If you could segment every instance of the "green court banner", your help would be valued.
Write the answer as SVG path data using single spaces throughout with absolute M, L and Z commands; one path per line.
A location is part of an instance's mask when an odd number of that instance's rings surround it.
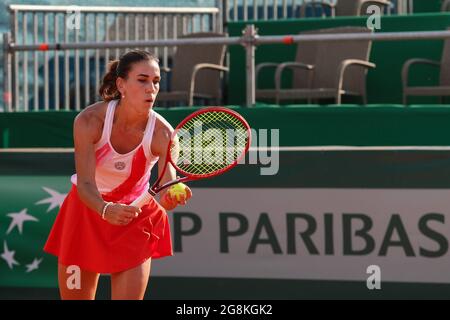
M 191 183 L 194 195 L 190 203 L 169 213 L 172 231 L 174 256 L 153 262 L 151 275 L 171 283 L 171 279 L 203 279 L 204 283 L 220 285 L 224 281 L 241 279 L 242 283 L 270 281 L 274 287 L 282 283 L 288 292 L 294 292 L 300 281 L 320 282 L 325 293 L 337 281 L 354 283 L 353 289 L 369 294 L 371 289 L 366 286 L 372 274 L 370 268 L 379 268 L 381 285 L 404 289 L 411 285 L 418 290 L 450 298 L 450 278 L 446 270 L 449 263 L 450 207 L 448 200 L 450 189 L 450 149 L 440 148 L 321 147 L 317 148 L 298 148 L 280 151 L 278 157 L 272 156 L 274 174 L 263 176 L 262 169 L 270 164 L 253 163 L 250 155 L 233 170 L 219 177 Z M 0 152 L 0 241 L 0 288 L 55 288 L 57 284 L 56 271 L 56 258 L 42 251 L 49 231 L 67 192 L 70 188 L 70 176 L 73 172 L 73 154 L 69 152 L 45 152 Z M 252 297 L 252 290 L 243 286 L 240 294 Z

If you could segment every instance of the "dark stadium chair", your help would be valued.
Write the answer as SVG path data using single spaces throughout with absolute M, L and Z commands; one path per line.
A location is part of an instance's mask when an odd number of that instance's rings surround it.
M 407 100 L 408 96 L 436 96 L 441 98 L 445 96 L 450 96 L 450 39 L 446 39 L 444 42 L 444 46 L 442 56 L 440 61 L 436 61 L 427 59 L 417 58 L 410 59 L 405 62 L 402 69 L 403 102 L 404 105 L 407 105 Z M 440 68 L 439 86 L 409 86 L 408 83 L 410 68 L 415 64 L 424 64 Z
M 376 5 L 376 6 L 380 7 L 381 11 L 382 12 L 391 5 L 391 1 L 381 0 L 338 0 L 336 7 L 336 16 L 359 16 L 367 14 L 367 8 L 372 5 Z
M 179 46 L 173 58 L 173 66 L 171 69 L 167 68 L 161 68 L 161 72 L 171 72 L 170 91 L 158 93 L 158 102 L 173 101 L 181 103 L 187 106 L 192 106 L 195 98 L 207 100 L 211 100 L 215 103 L 219 104 L 222 96 L 222 81 L 221 72 L 229 70 L 224 65 L 224 61 L 226 46 L 221 44 L 214 44 L 210 45 L 189 45 Z M 224 34 L 216 33 L 194 33 L 180 38 L 224 37 Z
M 442 3 L 441 7 L 441 11 L 443 12 L 448 11 L 450 10 L 450 0 L 444 0 Z
M 300 8 L 300 16 L 303 17 L 317 17 L 319 16 L 324 17 L 329 16 L 333 17 L 335 16 L 336 8 L 336 4 L 332 3 L 328 1 L 320 0 L 322 1 L 304 1 Z
M 282 100 L 307 100 L 309 104 L 312 99 L 326 99 L 333 98 L 337 104 L 341 103 L 343 95 L 362 96 L 363 104 L 367 104 L 366 89 L 366 76 L 368 68 L 374 68 L 375 64 L 368 61 L 371 48 L 371 41 L 338 41 L 300 42 L 297 46 L 296 62 L 287 62 L 279 64 L 271 63 L 259 64 L 256 68 L 256 80 L 262 68 L 276 68 L 275 75 L 275 89 L 256 89 L 256 99 L 274 99 L 277 104 Z M 310 31 L 300 34 L 330 34 L 353 33 L 370 33 L 370 29 L 362 27 L 340 27 Z M 287 69 L 294 70 L 292 88 L 288 89 L 281 88 L 282 73 Z

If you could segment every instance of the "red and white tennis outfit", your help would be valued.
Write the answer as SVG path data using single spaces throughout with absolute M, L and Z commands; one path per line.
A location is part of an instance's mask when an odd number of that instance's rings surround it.
M 88 208 L 80 199 L 77 192 L 77 177 L 75 173 L 71 178 L 73 185 L 63 204 L 52 228 L 44 249 L 48 253 L 58 256 L 58 261 L 64 265 L 77 265 L 83 270 L 101 273 L 111 273 L 123 271 L 139 265 L 149 258 L 158 258 L 173 255 L 169 223 L 165 209 L 152 198 L 149 204 L 143 207 L 140 215 L 125 226 L 116 226 L 102 219 L 98 213 Z M 96 167 L 95 178 L 98 189 L 104 200 L 118 203 L 129 204 L 148 189 L 151 170 L 159 158 L 151 153 L 151 144 L 156 118 L 166 122 L 159 114 L 151 110 L 142 142 L 133 150 L 125 154 L 118 154 L 112 146 L 110 140 L 115 109 L 119 100 L 112 100 L 108 105 L 101 138 L 95 146 L 96 154 Z

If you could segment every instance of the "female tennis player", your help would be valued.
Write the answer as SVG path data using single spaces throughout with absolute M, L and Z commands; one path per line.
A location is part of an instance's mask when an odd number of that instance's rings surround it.
M 112 299 L 143 299 L 149 278 L 152 258 L 159 258 L 172 255 L 171 235 L 166 211 L 185 204 L 192 194 L 190 189 L 185 185 L 185 195 L 180 197 L 171 196 L 167 189 L 160 192 L 160 204 L 154 199 L 140 209 L 129 204 L 148 189 L 151 170 L 157 161 L 159 172 L 165 161 L 167 148 L 173 129 L 170 124 L 152 109 L 159 90 L 160 72 L 157 58 L 145 51 L 135 50 L 126 53 L 118 60 L 111 62 L 103 79 L 99 92 L 103 100 L 84 109 L 74 120 L 74 138 L 76 173 L 70 178 L 73 185 L 61 208 L 43 250 L 58 257 L 58 279 L 61 299 L 95 299 L 99 274 L 111 274 L 111 285 Z M 162 179 L 162 183 L 175 179 L 175 170 L 170 165 Z M 75 274 L 74 266 L 79 268 L 79 275 Z

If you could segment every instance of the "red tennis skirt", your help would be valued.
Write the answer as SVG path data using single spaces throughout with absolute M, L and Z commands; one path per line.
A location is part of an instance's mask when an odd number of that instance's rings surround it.
M 100 215 L 86 206 L 79 198 L 76 186 L 73 186 L 66 198 L 55 221 L 44 248 L 44 251 L 57 256 L 60 264 L 67 265 L 77 265 L 83 270 L 100 273 L 113 273 L 123 271 L 138 266 L 150 258 L 159 258 L 173 255 L 169 222 L 165 209 L 152 199 L 148 205 L 142 207 L 142 213 L 125 226 L 116 226 L 102 219 Z

